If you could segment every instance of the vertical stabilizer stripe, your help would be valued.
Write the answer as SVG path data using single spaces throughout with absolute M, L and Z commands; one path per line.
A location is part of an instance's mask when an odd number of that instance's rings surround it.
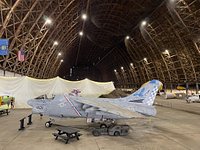
M 81 115 L 79 112 L 70 100 L 64 95 L 65 98 L 70 104 L 78 116 L 82 116 Z

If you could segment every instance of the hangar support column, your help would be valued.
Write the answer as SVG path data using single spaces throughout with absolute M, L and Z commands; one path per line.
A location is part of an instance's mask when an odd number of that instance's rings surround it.
M 199 88 L 199 83 L 196 83 L 196 94 L 198 94 Z
M 188 95 L 189 85 L 190 84 L 186 83 L 186 98 Z
M 173 85 L 174 84 L 170 83 L 170 90 L 171 94 L 173 90 Z

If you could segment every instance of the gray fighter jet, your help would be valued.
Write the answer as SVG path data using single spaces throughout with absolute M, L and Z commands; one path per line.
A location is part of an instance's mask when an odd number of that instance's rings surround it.
M 51 117 L 60 117 L 60 118 L 64 117 L 79 118 L 84 117 L 82 118 L 105 119 L 110 119 L 133 118 L 138 118 L 146 116 L 156 116 L 156 110 L 154 106 L 152 106 L 156 96 L 158 90 L 162 85 L 161 81 L 156 80 L 152 80 L 140 86 L 142 87 L 132 94 L 126 97 L 113 99 L 109 98 L 88 98 L 76 96 L 71 96 L 67 94 L 60 95 L 56 95 L 53 99 L 50 100 L 44 97 L 39 99 L 34 99 L 28 100 L 28 104 L 33 107 L 32 108 L 33 113 L 36 113 L 42 115 L 47 115 Z M 45 123 L 46 127 L 51 126 L 51 122 L 49 121 Z

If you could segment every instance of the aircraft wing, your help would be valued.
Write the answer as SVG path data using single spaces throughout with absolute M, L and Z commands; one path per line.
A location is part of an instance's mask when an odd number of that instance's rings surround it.
M 80 97 L 76 97 L 74 100 L 80 103 L 89 105 L 95 107 L 96 107 L 100 110 L 102 111 L 111 113 L 117 115 L 121 116 L 125 118 L 143 118 L 144 116 L 138 113 L 121 107 L 111 103 L 107 101 L 104 101 L 100 99 L 94 99 L 88 98 L 88 99 Z

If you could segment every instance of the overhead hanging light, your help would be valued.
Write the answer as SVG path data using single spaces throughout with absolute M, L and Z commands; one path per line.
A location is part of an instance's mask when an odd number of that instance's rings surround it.
M 141 26 L 146 26 L 147 22 L 147 20 L 146 22 L 145 20 L 141 22 Z
M 83 36 L 83 31 L 80 31 L 79 34 L 81 36 Z
M 127 41 L 129 39 L 131 38 L 128 36 L 126 36 Z
M 82 14 L 81 18 L 84 20 L 88 19 L 87 18 L 87 15 L 86 14 Z
M 45 24 L 51 24 L 52 22 L 53 21 L 49 18 L 46 18 Z
M 169 52 L 166 48 L 165 53 L 168 54 L 169 54 Z
M 54 41 L 53 45 L 58 45 L 58 42 L 56 41 Z

